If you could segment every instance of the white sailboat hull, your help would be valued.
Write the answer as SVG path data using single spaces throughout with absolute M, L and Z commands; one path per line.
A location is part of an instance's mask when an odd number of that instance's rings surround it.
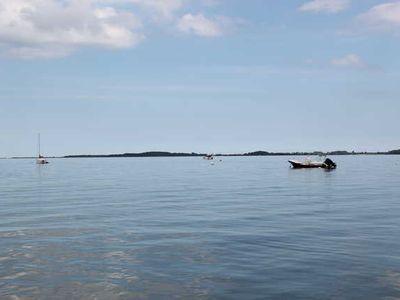
M 44 164 L 48 164 L 49 163 L 46 159 L 42 158 L 39 158 L 36 160 L 36 164 L 40 164 L 40 165 Z

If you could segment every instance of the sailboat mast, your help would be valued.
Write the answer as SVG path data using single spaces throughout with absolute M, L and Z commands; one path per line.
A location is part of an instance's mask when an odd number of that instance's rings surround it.
M 38 157 L 40 157 L 41 150 L 40 147 L 40 132 L 38 135 Z

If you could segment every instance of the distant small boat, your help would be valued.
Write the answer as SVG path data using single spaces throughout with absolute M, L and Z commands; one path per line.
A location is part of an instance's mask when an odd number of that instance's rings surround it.
M 44 164 L 48 164 L 49 162 L 41 155 L 40 138 L 40 134 L 38 134 L 38 156 L 36 160 L 36 164 L 42 165 Z
M 203 159 L 208 160 L 213 160 L 214 158 L 213 154 L 205 154 L 207 155 L 203 156 Z
M 337 166 L 335 162 L 328 158 L 326 158 L 323 162 L 313 161 L 307 160 L 303 162 L 293 160 L 289 160 L 289 162 L 292 166 L 294 169 L 305 168 L 315 168 L 332 169 L 336 169 Z

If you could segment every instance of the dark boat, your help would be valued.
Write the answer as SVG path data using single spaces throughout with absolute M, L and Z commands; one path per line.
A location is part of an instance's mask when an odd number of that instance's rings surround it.
M 336 163 L 331 160 L 331 159 L 328 158 L 324 160 L 326 161 L 321 162 L 317 162 L 309 161 L 301 162 L 299 161 L 289 160 L 289 162 L 292 166 L 294 169 L 307 168 L 315 168 L 332 169 L 336 169 L 337 166 Z

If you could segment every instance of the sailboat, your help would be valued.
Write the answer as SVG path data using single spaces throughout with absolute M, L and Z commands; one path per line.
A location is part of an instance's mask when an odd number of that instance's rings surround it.
M 36 163 L 40 165 L 46 164 L 50 163 L 41 155 L 40 140 L 40 132 L 38 135 L 38 156 L 36 160 Z

